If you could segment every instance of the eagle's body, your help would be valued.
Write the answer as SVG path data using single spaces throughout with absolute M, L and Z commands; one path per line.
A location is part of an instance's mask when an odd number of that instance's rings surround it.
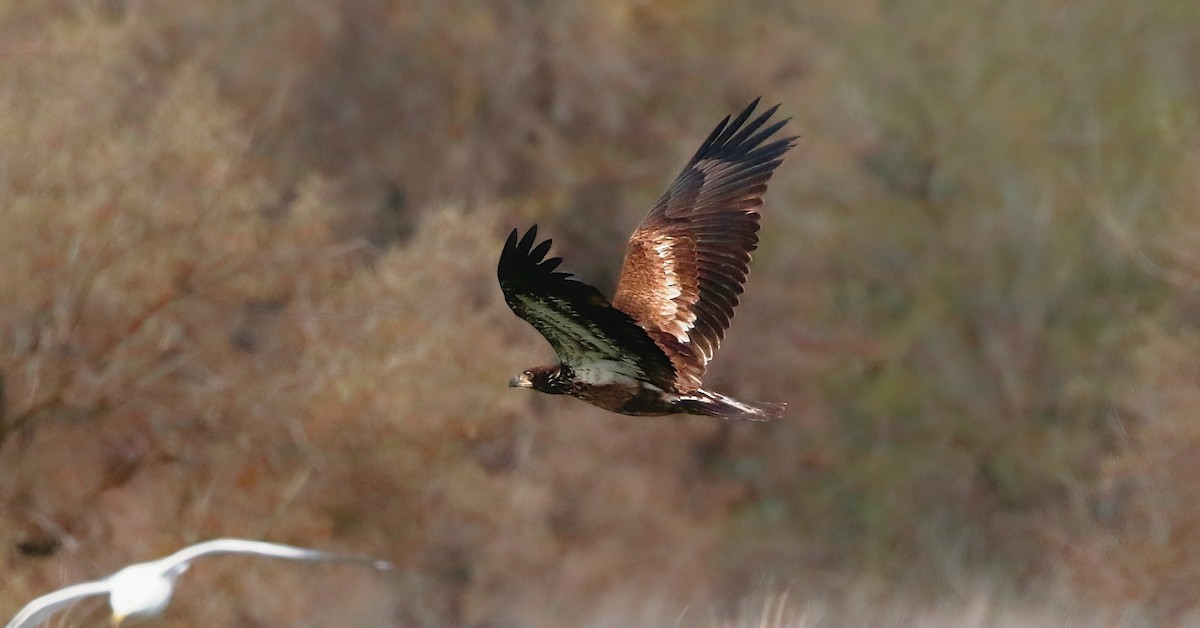
M 757 244 L 759 210 L 768 181 L 795 138 L 770 139 L 787 121 L 766 125 L 775 108 L 750 121 L 757 99 L 731 122 L 728 117 L 717 126 L 629 240 L 616 293 L 611 302 L 596 289 L 555 270 L 562 259 L 545 259 L 551 240 L 536 245 L 536 225 L 521 237 L 515 229 L 505 244 L 498 267 L 498 277 L 508 305 L 547 338 L 559 356 L 560 364 L 527 370 L 510 382 L 511 386 L 527 387 L 551 394 L 568 394 L 611 411 L 631 415 L 696 414 L 763 421 L 783 415 L 784 403 L 741 402 L 701 388 L 701 379 L 727 328 L 747 276 L 751 252 Z

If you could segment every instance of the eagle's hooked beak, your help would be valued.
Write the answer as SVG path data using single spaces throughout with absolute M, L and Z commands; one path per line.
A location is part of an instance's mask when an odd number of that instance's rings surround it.
M 528 373 L 522 373 L 511 378 L 508 385 L 511 387 L 532 388 L 532 382 Z

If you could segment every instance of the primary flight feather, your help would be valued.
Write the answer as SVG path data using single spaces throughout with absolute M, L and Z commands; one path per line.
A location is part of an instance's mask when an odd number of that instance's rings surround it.
M 536 224 L 523 235 L 514 229 L 504 246 L 498 267 L 498 278 L 508 306 L 549 340 L 561 363 L 527 370 L 511 380 L 509 386 L 530 388 L 552 394 L 568 394 L 615 412 L 634 415 L 694 414 L 765 421 L 783 415 L 783 403 L 743 402 L 701 388 L 703 376 L 729 325 L 749 271 L 751 252 L 757 247 L 760 211 L 769 179 L 796 138 L 771 139 L 788 121 L 770 121 L 778 105 L 751 119 L 758 104 L 757 99 L 732 120 L 728 117 L 718 124 L 629 239 L 616 292 L 611 302 L 594 288 L 557 269 L 562 258 L 546 258 L 552 240 L 537 243 Z

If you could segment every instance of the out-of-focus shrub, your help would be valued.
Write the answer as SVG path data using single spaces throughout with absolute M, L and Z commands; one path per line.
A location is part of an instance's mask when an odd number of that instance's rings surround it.
M 755 587 L 764 574 L 801 581 L 815 599 L 862 571 L 936 592 L 976 577 L 1061 585 L 1182 618 L 1196 605 L 1185 574 L 1197 502 L 1189 425 L 1196 302 L 1197 21 L 1194 2 L 849 2 L 806 4 L 449 2 L 10 2 L 0 11 L 0 515 L 5 604 L 205 536 L 237 534 L 379 552 L 404 565 L 400 578 L 357 600 L 364 618 L 390 617 L 405 625 L 573 623 L 620 604 L 662 606 Z M 502 386 L 513 371 L 550 358 L 545 344 L 502 306 L 492 270 L 502 237 L 514 224 L 541 221 L 574 272 L 611 287 L 625 236 L 716 120 L 760 93 L 783 106 L 801 140 L 771 184 L 754 275 L 708 382 L 738 397 L 790 401 L 788 419 L 771 426 L 734 426 L 693 419 L 635 420 Z M 273 604 L 179 597 L 176 618 L 295 620 L 324 607 L 316 578 Z

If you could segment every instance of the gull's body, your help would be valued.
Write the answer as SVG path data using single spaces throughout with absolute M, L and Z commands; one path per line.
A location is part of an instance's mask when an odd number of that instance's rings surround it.
M 368 558 L 330 553 L 317 550 L 244 539 L 225 538 L 206 541 L 186 548 L 161 559 L 130 565 L 103 579 L 70 586 L 37 598 L 26 606 L 7 624 L 5 628 L 32 628 L 39 625 L 60 609 L 86 597 L 107 594 L 113 613 L 113 624 L 118 625 L 127 617 L 137 615 L 151 616 L 161 614 L 171 599 L 176 580 L 190 567 L 192 560 L 202 556 L 220 554 L 245 554 L 300 561 L 328 561 L 366 564 L 378 570 L 393 569 L 393 564 Z

